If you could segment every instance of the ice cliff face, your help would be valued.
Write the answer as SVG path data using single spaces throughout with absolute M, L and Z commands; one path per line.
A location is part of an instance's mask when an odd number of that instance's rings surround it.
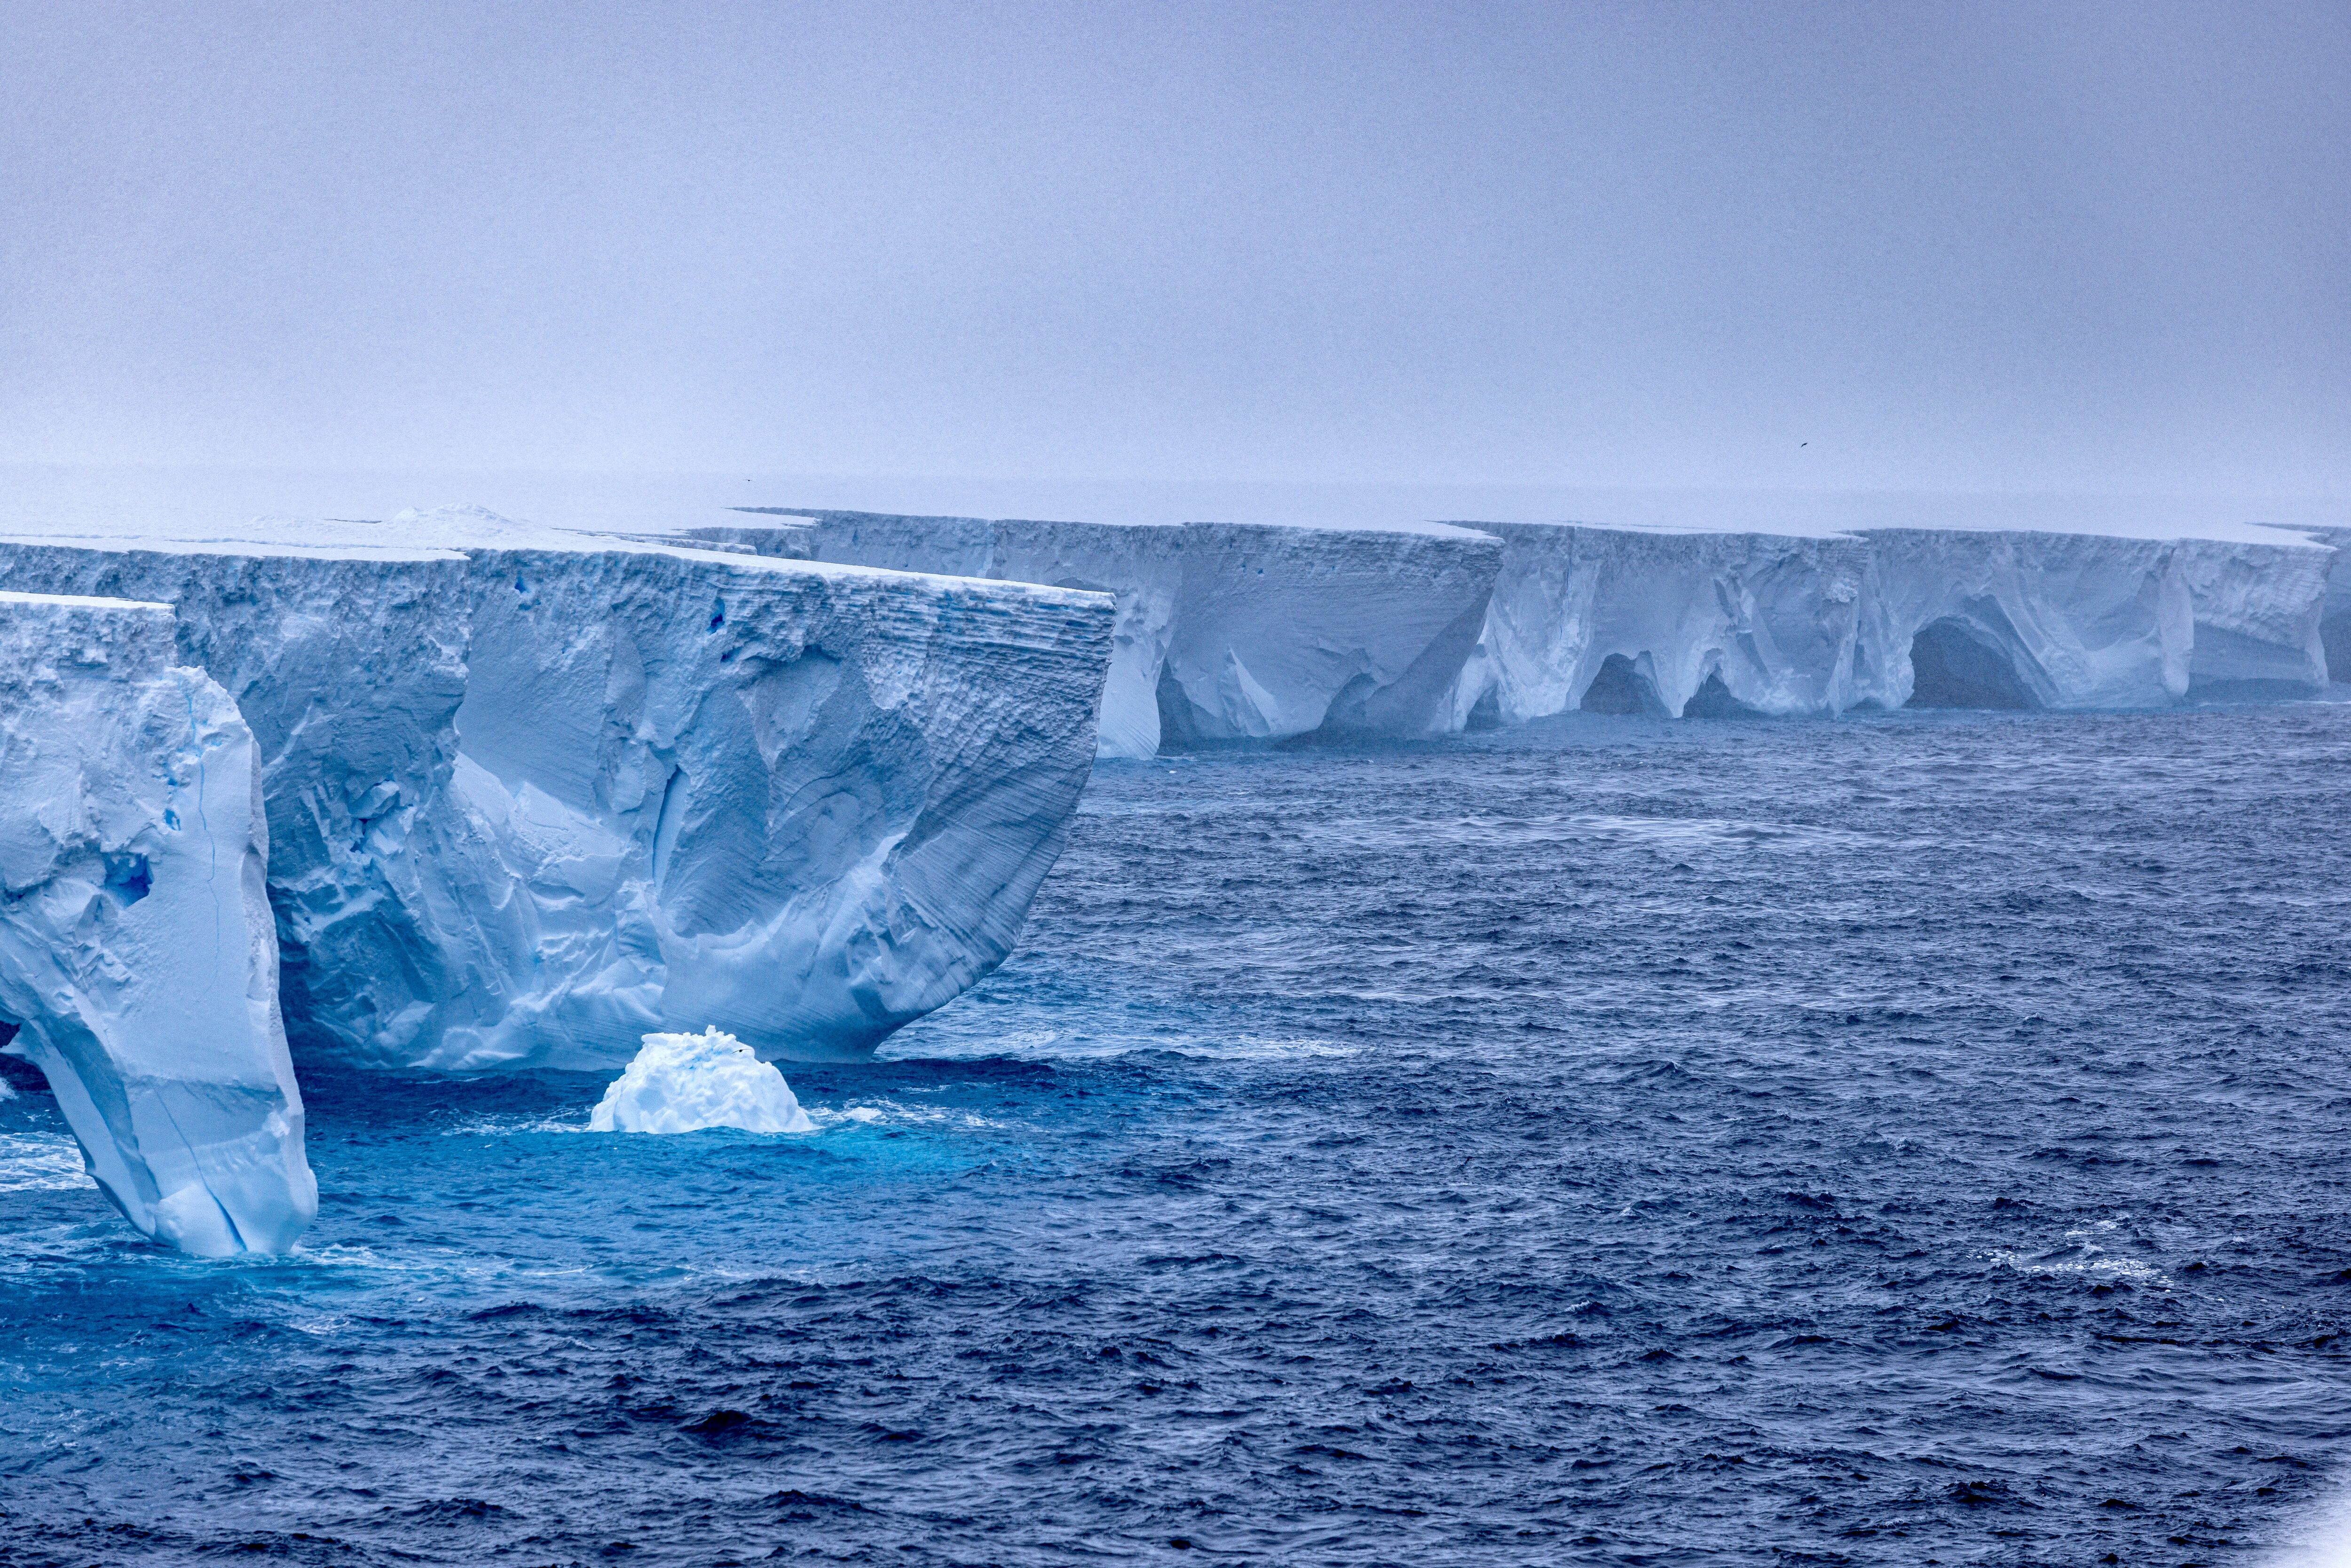
M 2320 638 L 2330 681 L 2351 684 L 2351 565 L 2344 565 L 2344 557 L 2351 552 L 2351 528 L 2310 530 L 2314 541 L 2338 552 L 2320 614 Z
M 807 520 L 818 558 L 887 568 L 1098 589 L 1117 598 L 1117 628 L 1101 716 L 1100 746 L 1103 757 L 1149 758 L 1165 747 L 1283 738 L 1315 733 L 1412 734 L 1448 728 L 1450 688 L 1476 639 L 1501 554 L 1490 537 L 1441 524 L 1403 532 L 1212 524 L 1126 525 L 813 511 L 764 514 Z
M 1311 733 L 1410 735 L 1450 728 L 1449 692 L 1479 636 L 1501 559 L 1501 546 L 1489 535 L 1441 525 L 1426 532 L 1350 531 L 1195 523 L 1185 528 L 1182 587 L 1176 631 L 1156 685 L 1163 734 L 1185 742 L 1276 739 Z
M 264 879 L 267 841 L 256 740 L 227 693 L 201 671 L 179 666 L 170 607 L 115 600 L 0 594 L 0 1010 L 16 1029 L 7 1049 L 41 1067 L 99 1184 L 141 1233 L 207 1257 L 286 1249 L 317 1211 L 317 1190 L 303 1151 L 303 1111 L 279 1019 L 277 953 Z
M 0 542 L 0 589 L 156 601 L 175 606 L 178 662 L 203 669 L 229 693 L 258 743 L 269 829 L 269 879 L 285 967 L 285 1002 L 298 1040 L 396 1059 L 429 1024 L 434 998 L 459 984 L 439 936 L 432 853 L 409 853 L 410 834 L 436 827 L 427 804 L 444 798 L 458 750 L 452 723 L 465 690 L 465 558 L 453 551 L 360 546 L 336 549 L 294 544 L 159 544 L 20 538 Z
M 2175 544 L 2175 559 L 2190 597 L 2194 622 L 2189 669 L 2190 688 L 2220 695 L 2304 694 L 2327 683 L 2327 661 L 2321 629 L 2335 560 L 2326 549 L 2298 545 L 2273 545 L 2183 540 Z M 2351 584 L 2351 570 L 2339 572 Z
M 2194 630 L 2191 596 L 2169 542 L 2093 535 L 1886 529 L 1867 532 L 1873 567 L 1855 655 L 1860 694 L 1878 706 L 1976 706 L 2054 709 L 2166 706 L 2186 694 Z
M 1656 534 L 1567 526 L 1477 524 L 1503 541 L 1500 574 L 1477 647 L 1452 697 L 1456 726 L 1520 721 L 1581 707 L 1677 716 L 1742 710 L 1773 715 L 1837 713 L 1861 701 L 1854 667 L 1855 634 L 1871 552 L 1854 538 L 1805 538 L 1758 534 Z
M 780 540 L 789 541 L 796 525 L 814 558 L 908 571 L 1036 583 L 1110 593 L 1116 604 L 1111 658 L 1103 689 L 1098 732 L 1098 750 L 1105 757 L 1136 758 L 1155 755 L 1160 738 L 1156 685 L 1174 627 L 1182 581 L 1184 529 L 1174 526 L 1123 525 L 818 511 L 799 514 L 768 514 Z
M 1559 525 L 1474 524 L 1505 541 L 1501 572 L 1482 632 L 1451 697 L 1456 724 L 1517 721 L 1576 708 L 1697 716 L 1741 713 L 1833 715 L 1858 707 L 1938 706 L 2089 709 L 2163 706 L 2191 693 L 2309 692 L 2325 679 L 2320 624 L 2333 555 L 2310 546 L 2010 531 L 1887 529 L 1811 538 L 1750 533 L 1662 533 Z
M 569 536 L 459 508 L 374 528 L 305 524 L 243 542 L 176 544 L 27 538 L 0 541 L 0 588 L 126 593 L 178 606 L 180 652 L 237 697 L 259 741 L 271 827 L 269 890 L 287 956 L 285 1008 L 298 1044 L 371 1064 L 452 1068 L 626 1061 L 646 1031 L 717 1024 L 774 1055 L 853 1054 L 968 986 L 1006 956 L 1090 771 L 1113 605 L 1093 594 L 883 573 L 754 554 Z
M 471 552 L 468 675 L 454 795 L 466 831 L 461 890 L 445 916 L 477 955 L 425 1063 L 454 1068 L 525 1061 L 585 1066 L 629 1058 L 644 1032 L 716 1025 L 778 1055 L 852 1056 L 967 988 L 1008 955 L 1038 886 L 1059 853 L 1094 754 L 1093 714 L 1109 651 L 1112 604 L 1101 596 L 695 551 L 503 548 Z

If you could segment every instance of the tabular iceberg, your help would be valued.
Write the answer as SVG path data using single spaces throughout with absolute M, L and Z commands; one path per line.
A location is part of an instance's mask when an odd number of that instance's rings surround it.
M 317 1188 L 303 1149 L 304 1113 L 279 1019 L 277 953 L 264 882 L 267 842 L 256 739 L 225 691 L 198 670 L 177 666 L 172 611 L 161 603 L 0 592 L 0 1012 L 17 1027 L 7 1049 L 41 1067 L 99 1186 L 141 1233 L 204 1256 L 286 1249 L 317 1212 Z
M 1090 769 L 1113 607 L 1104 597 L 1021 585 L 977 583 L 565 533 L 455 507 L 385 525 L 266 524 L 249 540 L 174 542 L 23 537 L 0 541 L 0 588 L 128 592 L 179 607 L 181 652 L 237 696 L 260 741 L 273 837 L 268 883 L 287 957 L 285 1003 L 297 1044 L 371 1064 L 458 1069 L 541 1063 L 591 1067 L 627 1059 L 647 1030 L 716 1021 L 773 1054 L 851 1055 L 961 991 L 1003 959 L 1061 843 Z
M 256 528 L 256 542 L 12 538 L 0 541 L 0 589 L 162 601 L 175 606 L 178 662 L 203 669 L 229 693 L 258 743 L 269 829 L 269 883 L 282 951 L 287 1019 L 296 1044 L 395 1060 L 429 1028 L 434 999 L 461 984 L 441 938 L 429 843 L 457 754 L 454 718 L 465 690 L 466 560 L 456 551 L 355 543 L 330 548 L 290 538 L 334 530 L 294 524 Z M 409 838 L 422 828 L 429 842 L 412 849 Z
M 1867 545 L 1849 537 L 1813 538 L 1750 533 L 1666 534 L 1585 527 L 1478 523 L 1503 542 L 1501 569 L 1489 612 L 1451 701 L 1456 726 L 1522 721 L 1580 707 L 1677 716 L 1742 710 L 1771 715 L 1834 714 L 1861 701 L 1854 664 L 1856 627 L 1871 556 Z
M 452 785 L 466 841 L 447 919 L 480 956 L 426 1064 L 458 1069 L 521 1061 L 586 1067 L 623 1057 L 647 1030 L 713 1022 L 778 1055 L 851 1056 L 961 992 L 1008 955 L 1040 883 L 1059 854 L 1094 755 L 1094 713 L 1109 651 L 1112 603 L 1099 595 L 709 552 L 572 546 L 473 549 L 467 693 L 455 722 L 464 750 Z
M 2076 709 L 2162 707 L 2191 694 L 2306 693 L 2326 679 L 2322 624 L 2334 552 L 2311 545 L 2001 530 L 1888 529 L 1816 536 L 1606 529 L 1582 525 L 1475 524 L 1504 540 L 1503 564 L 1484 627 L 1450 698 L 1456 726 L 1519 721 L 1576 708 L 1683 716 L 1819 714 L 1910 705 Z
M 1147 758 L 1165 747 L 1294 737 L 1312 733 L 1414 734 L 1450 728 L 1449 692 L 1477 638 L 1502 553 L 1490 536 L 1441 523 L 1407 529 L 1353 529 L 1219 524 L 1134 525 L 755 508 L 786 534 L 799 518 L 818 558 L 894 569 L 1098 589 L 1117 598 L 1117 626 L 1098 731 L 1102 756 Z
M 2191 596 L 2169 541 L 2102 536 L 2008 531 L 1884 529 L 1866 532 L 1873 561 L 1855 655 L 1857 691 L 1877 706 L 1973 706 L 2056 709 L 2150 707 L 2176 703 L 2188 690 L 2194 623 Z

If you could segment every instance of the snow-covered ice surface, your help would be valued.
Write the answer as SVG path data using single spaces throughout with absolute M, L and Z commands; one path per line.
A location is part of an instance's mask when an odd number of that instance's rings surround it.
M 735 1037 L 709 1028 L 700 1034 L 653 1033 L 644 1036 L 642 1049 L 590 1113 L 590 1131 L 659 1134 L 680 1134 L 722 1127 L 765 1134 L 807 1133 L 816 1130 L 779 1071 Z
M 181 657 L 212 674 L 239 701 L 260 742 L 272 832 L 269 882 L 287 957 L 286 1010 L 298 1045 L 374 1064 L 469 1070 L 527 1063 L 599 1067 L 627 1060 L 645 1031 L 716 1023 L 774 1055 L 853 1055 L 988 972 L 1008 951 L 1090 771 L 1113 606 L 1100 596 L 1028 585 L 962 581 L 570 532 L 458 507 L 370 521 L 266 520 L 186 542 L 26 531 L 0 540 L 0 587 L 139 597 L 178 606 Z
M 0 1014 L 16 1026 L 6 1049 L 41 1068 L 93 1176 L 140 1232 L 196 1254 L 285 1251 L 317 1212 L 317 1187 L 304 1155 L 304 1113 L 279 1019 L 277 951 L 264 880 L 267 841 L 255 737 L 225 691 L 199 670 L 179 666 L 168 604 L 1 592 L 0 596 Z
M 1476 638 L 1501 555 L 1491 538 L 1446 524 L 1371 529 L 1211 523 L 1124 524 L 762 509 L 762 516 L 812 524 L 818 557 L 873 566 L 1098 589 L 1117 596 L 1117 633 L 1099 730 L 1103 757 L 1150 758 L 1165 746 L 1285 738 L 1316 732 L 1406 735 L 1448 728 L 1450 688 Z

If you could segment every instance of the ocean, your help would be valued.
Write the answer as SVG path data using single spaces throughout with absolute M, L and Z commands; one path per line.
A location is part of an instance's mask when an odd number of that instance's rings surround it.
M 864 1065 L 786 1065 L 816 1134 L 589 1134 L 597 1074 L 437 1080 L 302 1069 L 321 1216 L 292 1258 L 208 1263 L 142 1244 L 87 1182 L 52 1100 L 19 1072 L 0 1109 L 0 1565 L 273 1561 L 325 1564 L 1217 1562 L 1328 1564 L 2269 1563 L 2323 1531 L 2351 1456 L 2351 706 L 2307 704 L 2122 716 L 1903 713 L 1823 721 L 1659 721 L 1586 716 L 1414 745 L 1238 750 L 1102 766 L 1015 957 Z

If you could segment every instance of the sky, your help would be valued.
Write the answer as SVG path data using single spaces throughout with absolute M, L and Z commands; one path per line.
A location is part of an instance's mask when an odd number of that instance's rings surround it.
M 982 482 L 2351 496 L 2351 5 L 2304 4 L 610 4 L 126 5 L 0 0 L 0 463 L 965 477 Z

